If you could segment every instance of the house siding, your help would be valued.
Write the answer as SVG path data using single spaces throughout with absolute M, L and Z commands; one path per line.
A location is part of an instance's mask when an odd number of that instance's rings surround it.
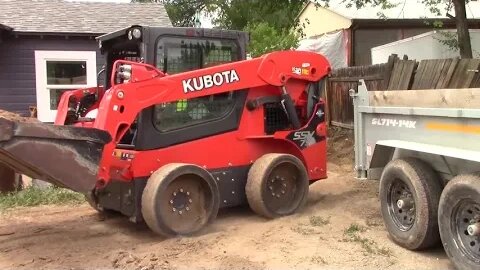
M 39 36 L 19 36 L 1 40 L 0 46 L 0 109 L 15 112 L 24 115 L 29 115 L 29 106 L 36 106 L 36 88 L 35 65 L 35 50 L 81 51 L 97 51 L 97 69 L 98 71 L 104 62 L 103 57 L 99 52 L 97 43 L 93 38 L 83 37 L 82 38 L 50 37 L 46 36 L 42 38 Z

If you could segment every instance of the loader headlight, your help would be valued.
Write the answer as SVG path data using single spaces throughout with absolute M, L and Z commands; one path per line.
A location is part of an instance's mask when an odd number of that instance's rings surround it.
M 119 68 L 118 76 L 124 81 L 130 81 L 132 72 L 132 66 L 130 65 L 121 65 Z
M 128 34 L 128 38 L 129 40 L 136 39 L 140 39 L 142 37 L 142 33 L 141 29 L 137 28 L 133 28 L 129 30 L 127 36 Z

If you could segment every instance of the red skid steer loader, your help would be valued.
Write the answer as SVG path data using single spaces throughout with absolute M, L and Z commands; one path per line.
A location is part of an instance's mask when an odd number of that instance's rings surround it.
M 324 104 L 319 97 L 322 81 L 330 70 L 328 60 L 316 53 L 289 51 L 271 53 L 255 59 L 243 60 L 246 36 L 243 32 L 186 28 L 162 28 L 134 26 L 100 37 L 99 42 L 106 61 L 104 86 L 65 92 L 60 99 L 55 124 L 18 123 L 0 119 L 0 162 L 23 174 L 83 193 L 94 208 L 99 211 L 112 210 L 120 212 L 135 222 L 145 222 L 155 232 L 165 236 L 186 235 L 196 232 L 215 218 L 219 208 L 230 207 L 248 203 L 255 213 L 271 218 L 292 214 L 304 205 L 311 181 L 326 178 L 326 134 Z

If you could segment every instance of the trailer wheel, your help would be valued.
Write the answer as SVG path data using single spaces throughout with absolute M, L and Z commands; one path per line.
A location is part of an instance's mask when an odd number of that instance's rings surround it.
M 163 236 L 188 235 L 197 232 L 214 219 L 218 212 L 220 202 L 218 187 L 211 174 L 202 168 L 191 164 L 181 164 L 176 163 L 166 165 L 154 172 L 148 180 L 142 195 L 142 215 L 147 225 L 155 232 Z
M 439 223 L 441 239 L 445 250 L 448 256 L 457 269 L 474 270 L 480 269 L 480 176 L 474 175 L 459 175 L 450 180 L 446 186 L 441 196 L 439 207 Z
M 292 155 L 284 154 L 266 154 L 255 161 L 249 171 L 246 187 L 246 194 L 248 202 L 252 210 L 258 214 L 269 218 L 273 218 L 293 214 L 305 204 L 307 198 L 309 186 L 308 183 L 308 174 L 303 164 L 299 159 Z
M 439 242 L 438 222 L 437 217 L 439 200 L 442 188 L 441 183 L 437 175 L 431 167 L 426 163 L 420 160 L 412 158 L 397 159 L 388 163 L 383 172 L 380 181 L 380 189 L 379 194 L 383 219 L 390 236 L 394 242 L 403 247 L 412 250 L 419 250 L 428 248 L 433 246 Z

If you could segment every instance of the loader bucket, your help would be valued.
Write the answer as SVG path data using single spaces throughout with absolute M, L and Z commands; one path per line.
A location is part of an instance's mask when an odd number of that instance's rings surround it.
M 104 145 L 111 141 L 111 136 L 106 131 L 90 128 L 85 128 L 70 126 L 61 126 L 39 123 L 19 123 L 0 118 L 0 165 L 4 165 L 13 169 L 18 173 L 24 174 L 36 179 L 44 180 L 53 184 L 86 194 L 94 189 L 97 179 L 98 168 Z

